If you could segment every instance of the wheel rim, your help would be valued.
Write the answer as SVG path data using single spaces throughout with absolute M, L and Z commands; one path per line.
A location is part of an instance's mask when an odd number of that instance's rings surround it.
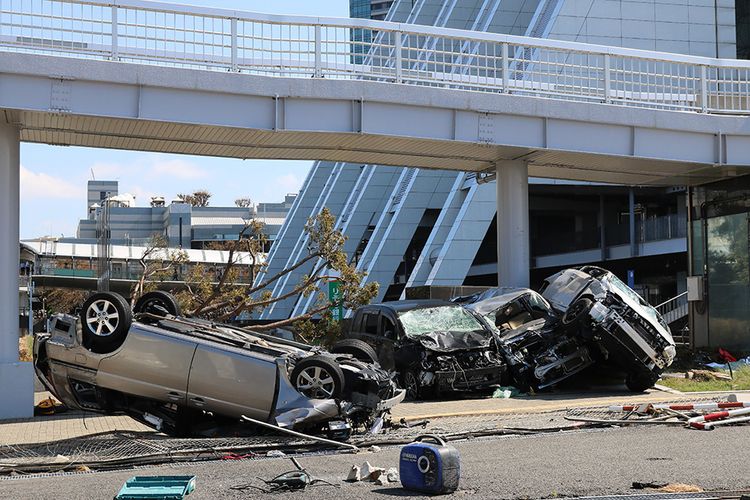
M 154 308 L 154 307 L 163 309 L 167 314 L 171 314 L 169 306 L 161 299 L 157 298 L 153 298 L 146 301 L 141 309 L 142 312 L 149 312 L 149 309 Z
M 325 368 L 319 367 L 310 367 L 301 371 L 296 380 L 297 389 L 308 397 L 315 398 L 331 398 L 335 390 L 335 383 L 333 378 Z
M 418 384 L 416 378 L 413 373 L 407 372 L 405 375 L 405 387 L 407 395 L 410 399 L 417 399 L 418 393 Z
M 580 301 L 575 303 L 571 306 L 571 310 L 567 311 L 571 314 L 567 315 L 567 322 L 570 323 L 576 320 L 581 314 L 585 308 L 585 303 L 582 301 Z
M 120 321 L 119 314 L 115 305 L 110 301 L 105 299 L 101 299 L 93 302 L 88 308 L 86 312 L 86 320 L 87 326 L 92 333 L 97 336 L 104 337 L 110 336 L 118 327 Z

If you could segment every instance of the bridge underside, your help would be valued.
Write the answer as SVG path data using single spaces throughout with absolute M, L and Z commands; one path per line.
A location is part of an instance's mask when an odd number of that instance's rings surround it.
M 750 156 L 750 135 L 742 118 L 520 96 L 412 86 L 365 80 L 294 79 L 78 59 L 0 52 L 0 120 L 19 127 L 21 141 L 40 143 L 241 158 L 320 160 L 471 171 L 494 171 L 497 163 L 516 159 L 528 164 L 530 176 L 636 185 L 696 185 L 739 174 Z
M 172 123 L 139 119 L 105 118 L 58 113 L 5 110 L 5 121 L 20 126 L 22 142 L 69 146 L 76 146 L 251 159 L 320 160 L 470 171 L 494 171 L 495 163 L 506 160 L 521 160 L 528 163 L 530 176 L 560 179 L 642 185 L 664 185 L 699 184 L 722 178 L 732 173 L 727 170 L 699 163 L 668 161 L 576 152 L 552 151 L 541 149 L 429 139 L 407 138 L 376 134 L 340 133 L 305 131 L 278 131 Z

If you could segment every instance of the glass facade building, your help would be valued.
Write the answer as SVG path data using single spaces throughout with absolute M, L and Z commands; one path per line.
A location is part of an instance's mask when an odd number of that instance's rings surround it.
M 692 188 L 690 199 L 691 233 L 690 258 L 692 275 L 700 278 L 700 300 L 692 302 L 692 329 L 697 345 L 723 346 L 729 348 L 747 348 L 750 336 L 750 176 L 742 176 L 737 178 Z

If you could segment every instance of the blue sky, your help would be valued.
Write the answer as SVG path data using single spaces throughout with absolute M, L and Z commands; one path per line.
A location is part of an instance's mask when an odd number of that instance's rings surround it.
M 298 191 L 310 167 L 311 162 L 258 160 L 240 160 L 128 151 L 53 146 L 23 143 L 21 149 L 21 239 L 27 239 L 47 235 L 74 236 L 78 220 L 86 216 L 86 182 L 94 175 L 97 180 L 119 180 L 121 193 L 128 192 L 136 195 L 137 206 L 146 206 L 151 196 L 160 195 L 170 200 L 178 193 L 205 188 L 213 194 L 211 204 L 215 206 L 232 205 L 235 198 L 248 197 L 257 202 L 263 201 L 272 202 L 281 201 L 286 193 Z M 348 17 L 348 0 L 189 0 L 185 2 L 171 2 L 259 12 L 338 17 Z

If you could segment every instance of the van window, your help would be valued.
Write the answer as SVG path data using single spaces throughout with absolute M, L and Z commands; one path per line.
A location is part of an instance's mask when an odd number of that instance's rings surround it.
M 378 314 L 368 313 L 364 315 L 364 333 L 369 334 L 376 335 L 378 332 Z
M 382 334 L 387 338 L 393 340 L 397 340 L 396 327 L 393 321 L 389 318 L 385 316 L 381 316 L 382 322 Z

